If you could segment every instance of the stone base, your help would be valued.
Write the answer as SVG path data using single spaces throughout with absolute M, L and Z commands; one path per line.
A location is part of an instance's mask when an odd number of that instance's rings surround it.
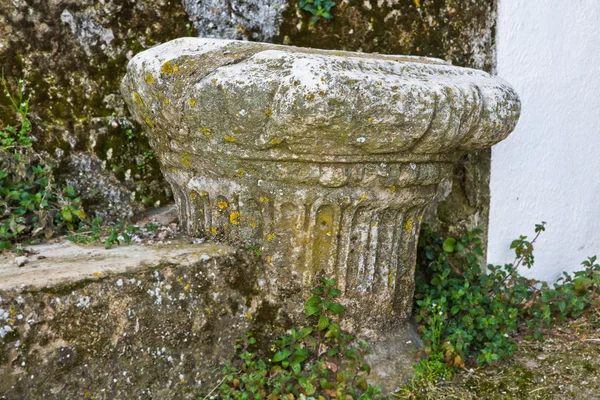
M 0 399 L 73 399 L 88 398 L 195 399 L 207 393 L 219 382 L 219 365 L 234 356 L 234 341 L 250 330 L 265 346 L 293 324 L 303 325 L 303 294 L 298 283 L 277 277 L 267 264 L 245 251 L 218 244 L 189 245 L 182 241 L 168 245 L 152 246 L 131 245 L 106 250 L 98 247 L 77 246 L 69 243 L 36 247 L 37 254 L 28 257 L 29 262 L 20 268 L 7 256 L 0 256 Z M 374 353 L 371 357 L 374 381 L 391 390 L 411 375 L 410 368 L 418 338 L 413 328 L 405 325 L 390 332 L 370 332 L 348 315 L 348 328 L 363 331 L 361 337 L 374 341 Z M 356 299 L 345 299 L 350 307 Z
M 415 326 L 410 320 L 392 327 L 378 334 L 379 339 L 370 341 L 370 346 L 372 353 L 366 358 L 371 368 L 371 373 L 368 380 L 370 384 L 380 386 L 384 394 L 391 394 L 397 390 L 414 376 L 413 366 L 417 359 L 416 352 L 424 346 Z

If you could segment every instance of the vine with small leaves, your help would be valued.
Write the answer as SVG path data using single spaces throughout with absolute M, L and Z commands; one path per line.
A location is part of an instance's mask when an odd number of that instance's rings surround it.
M 481 268 L 480 259 L 483 254 L 479 235 L 482 230 L 476 229 L 467 233 L 460 239 L 449 237 L 445 239 L 425 225 L 422 229 L 418 253 L 418 267 L 416 271 L 415 316 L 420 325 L 419 330 L 425 343 L 425 358 L 416 365 L 417 378 L 432 380 L 451 376 L 453 368 L 473 364 L 488 364 L 513 354 L 515 350 L 513 339 L 516 335 L 527 335 L 541 340 L 545 330 L 566 319 L 580 317 L 588 308 L 600 305 L 600 267 L 595 256 L 583 262 L 583 270 L 570 274 L 566 273 L 552 285 L 522 276 L 519 271 L 519 267 L 531 268 L 534 264 L 534 244 L 545 228 L 545 222 L 535 226 L 535 237 L 530 241 L 523 235 L 512 242 L 510 247 L 515 253 L 515 259 L 512 263 L 501 266 L 488 265 L 487 269 Z
M 273 343 L 274 353 L 270 360 L 263 360 L 250 350 L 256 343 L 256 339 L 250 333 L 235 344 L 239 354 L 239 360 L 226 363 L 222 371 L 224 376 L 218 388 L 221 396 L 226 399 L 261 399 L 314 398 L 321 396 L 328 398 L 361 399 L 375 399 L 380 397 L 380 388 L 368 385 L 367 378 L 371 370 L 365 358 L 369 353 L 368 344 L 342 331 L 340 327 L 340 318 L 346 309 L 334 299 L 340 295 L 340 290 L 335 287 L 335 279 L 327 279 L 321 278 L 318 286 L 312 290 L 313 295 L 304 304 L 306 316 L 313 321 L 313 326 L 298 329 L 294 328 Z

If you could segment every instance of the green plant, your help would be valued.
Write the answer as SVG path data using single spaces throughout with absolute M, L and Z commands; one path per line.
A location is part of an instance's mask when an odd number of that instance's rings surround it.
M 52 168 L 42 156 L 34 151 L 30 137 L 31 125 L 27 117 L 30 97 L 25 95 L 25 84 L 22 79 L 18 80 L 16 94 L 12 93 L 3 75 L 1 80 L 4 91 L 17 117 L 17 124 L 0 129 L 0 250 L 13 248 L 16 242 L 41 236 L 48 238 L 58 231 L 71 230 L 87 217 L 72 187 L 55 184 L 52 178 Z
M 186 23 L 185 26 L 187 34 L 189 37 L 193 37 L 194 36 L 193 32 L 194 28 L 192 24 L 190 23 Z
M 125 134 L 128 140 L 132 140 L 136 138 L 135 134 L 134 134 L 132 129 L 127 129 L 125 132 Z
M 108 224 L 100 218 L 90 218 L 86 216 L 79 197 L 72 187 L 53 182 L 52 168 L 46 159 L 34 150 L 31 138 L 31 124 L 27 117 L 30 97 L 25 95 L 25 81 L 18 79 L 16 94 L 11 91 L 3 75 L 0 80 L 17 118 L 15 126 L 8 126 L 0 130 L 0 250 L 13 249 L 19 252 L 24 248 L 18 242 L 30 241 L 39 237 L 49 238 L 56 234 L 65 233 L 68 240 L 79 243 L 88 243 L 103 240 L 106 248 L 122 242 L 130 243 L 133 234 L 141 231 L 139 227 L 122 221 L 115 224 Z M 153 158 L 153 152 L 145 152 L 139 168 L 144 169 Z M 143 227 L 148 231 L 153 232 L 158 228 L 155 224 L 149 223 Z M 130 129 L 125 133 L 130 140 L 135 137 Z
M 154 156 L 153 152 L 149 151 L 144 151 L 142 159 L 137 165 L 138 170 L 144 170 L 149 162 L 154 158 Z
M 300 0 L 299 4 L 299 8 L 306 11 L 310 12 L 312 16 L 309 22 L 311 26 L 321 19 L 332 19 L 333 17 L 331 10 L 336 4 L 333 0 Z
M 370 368 L 364 359 L 369 352 L 367 342 L 357 341 L 353 336 L 340 331 L 339 319 L 345 308 L 334 300 L 341 293 L 335 286 L 335 279 L 328 280 L 321 277 L 320 285 L 312 290 L 313 296 L 306 301 L 304 305 L 306 316 L 313 321 L 313 326 L 299 329 L 294 328 L 273 343 L 274 353 L 270 360 L 263 360 L 249 350 L 257 343 L 250 333 L 236 344 L 236 348 L 240 353 L 239 360 L 227 363 L 222 370 L 224 377 L 219 387 L 219 394 L 226 399 L 253 399 L 316 398 L 315 396 L 326 396 L 332 398 L 372 399 L 379 397 L 380 389 L 369 385 L 366 380 Z
M 518 271 L 521 266 L 532 267 L 534 262 L 533 245 L 546 226 L 543 222 L 535 227 L 536 236 L 530 242 L 524 235 L 512 242 L 511 247 L 515 252 L 515 262 L 501 266 L 489 265 L 485 271 L 481 266 L 479 260 L 482 255 L 481 242 L 477 235 L 482 231 L 476 230 L 469 232 L 461 238 L 443 238 L 425 226 L 421 233 L 418 258 L 420 264 L 416 274 L 415 311 L 416 319 L 420 324 L 419 329 L 425 342 L 427 359 L 419 364 L 423 370 L 437 368 L 440 361 L 452 366 L 462 366 L 467 362 L 487 364 L 514 353 L 512 337 L 520 331 L 541 339 L 545 328 L 551 327 L 555 322 L 580 316 L 587 307 L 600 299 L 600 267 L 596 262 L 596 257 L 592 257 L 583 263 L 584 269 L 572 275 L 567 274 L 552 285 L 523 277 Z
M 245 243 L 243 246 L 245 250 L 259 257 L 262 256 L 261 247 L 261 246 L 254 244 L 249 243 Z

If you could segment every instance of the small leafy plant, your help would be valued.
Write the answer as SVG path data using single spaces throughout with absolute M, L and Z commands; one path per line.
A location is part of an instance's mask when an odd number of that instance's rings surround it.
M 227 362 L 222 371 L 224 377 L 219 389 L 220 395 L 226 399 L 279 399 L 310 398 L 377 399 L 381 389 L 369 385 L 366 380 L 371 368 L 364 359 L 369 353 L 367 342 L 357 341 L 353 336 L 341 331 L 339 320 L 345 308 L 334 300 L 341 293 L 335 286 L 335 279 L 328 280 L 321 277 L 319 286 L 312 290 L 313 296 L 304 303 L 306 316 L 314 322 L 312 326 L 299 329 L 293 328 L 274 342 L 273 347 L 274 353 L 270 360 L 263 360 L 249 350 L 256 344 L 256 340 L 250 333 L 236 344 L 236 348 L 240 354 L 238 361 Z
M 57 234 L 66 234 L 68 240 L 79 243 L 89 243 L 104 239 L 105 248 L 110 248 L 115 244 L 130 243 L 134 234 L 140 231 L 139 227 L 122 221 L 111 225 L 99 218 L 89 218 L 82 207 L 81 200 L 72 187 L 54 182 L 50 163 L 39 153 L 34 150 L 31 136 L 31 124 L 28 118 L 30 96 L 25 96 L 25 81 L 18 79 L 16 95 L 10 90 L 6 81 L 2 75 L 0 81 L 17 118 L 15 126 L 7 126 L 0 130 L 0 250 L 23 250 L 21 243 L 34 241 L 43 238 L 48 239 Z M 152 152 L 146 152 L 139 168 L 144 169 L 153 156 Z M 157 229 L 156 225 L 149 223 L 143 229 L 151 232 Z M 133 140 L 133 133 L 128 129 L 127 134 Z
M 463 367 L 465 363 L 490 364 L 499 359 L 513 354 L 515 350 L 512 338 L 520 332 L 542 340 L 544 330 L 558 321 L 581 316 L 590 304 L 600 304 L 600 267 L 596 262 L 596 256 L 583 262 L 584 269 L 572 275 L 566 274 L 553 285 L 524 277 L 518 272 L 521 265 L 531 269 L 534 262 L 533 245 L 545 228 L 545 222 L 535 227 L 536 236 L 530 242 L 524 235 L 512 242 L 511 247 L 515 252 L 515 262 L 501 266 L 488 265 L 485 271 L 478 261 L 483 254 L 477 228 L 461 238 L 442 238 L 425 226 L 421 233 L 416 280 L 415 305 L 416 320 L 420 323 L 419 329 L 426 345 L 425 353 L 428 357 L 417 365 L 417 375 L 421 370 L 421 377 L 448 377 L 448 369 L 441 366 L 440 361 L 451 367 Z
M 309 12 L 313 15 L 308 23 L 312 26 L 321 19 L 332 19 L 333 17 L 331 10 L 336 4 L 333 0 L 300 0 L 299 4 L 299 8 Z
M 34 151 L 30 137 L 31 125 L 27 117 L 30 97 L 25 96 L 25 84 L 22 79 L 18 80 L 16 96 L 10 90 L 3 76 L 1 80 L 4 90 L 17 117 L 17 126 L 7 126 L 0 130 L 0 250 L 13 248 L 16 243 L 27 237 L 34 238 L 42 236 L 48 238 L 58 231 L 71 230 L 86 218 L 80 199 L 75 193 L 72 187 L 56 184 L 52 178 L 52 169 L 45 159 Z

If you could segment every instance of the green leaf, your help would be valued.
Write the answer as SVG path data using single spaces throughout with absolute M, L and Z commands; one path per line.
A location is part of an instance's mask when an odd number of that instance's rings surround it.
M 61 214 L 64 220 L 68 222 L 72 222 L 72 215 L 69 209 L 68 208 L 64 208 L 61 212 Z
M 446 239 L 443 244 L 443 250 L 448 253 L 452 253 L 454 251 L 456 243 L 456 239 L 450 237 Z
M 310 305 L 306 307 L 306 316 L 309 317 L 313 315 L 318 313 L 320 311 L 320 307 L 317 305 Z
M 319 319 L 317 327 L 318 330 L 321 331 L 325 329 L 329 326 L 329 321 L 327 317 L 322 315 Z
M 279 362 L 281 361 L 285 358 L 282 351 L 275 353 L 272 359 L 272 362 Z
M 342 304 L 335 303 L 331 303 L 328 308 L 328 311 L 335 315 L 343 313 L 345 310 L 344 306 L 340 305 Z

